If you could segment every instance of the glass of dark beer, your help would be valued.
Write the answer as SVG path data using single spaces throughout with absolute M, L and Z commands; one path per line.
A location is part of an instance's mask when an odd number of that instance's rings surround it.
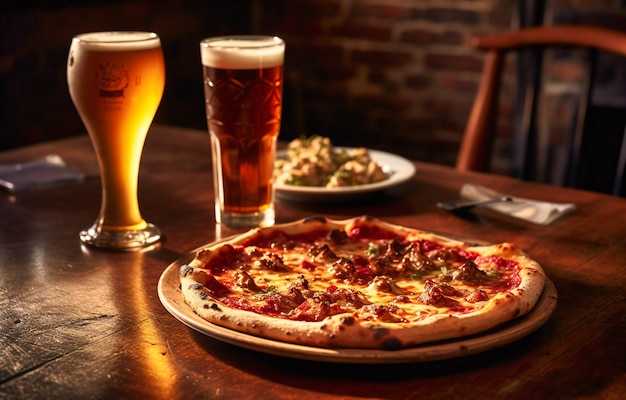
M 284 54 L 285 44 L 281 38 L 269 36 L 229 36 L 204 39 L 200 44 L 203 73 L 207 123 L 212 146 L 216 222 L 232 228 L 245 228 L 273 225 L 275 220 L 274 204 L 273 173 L 277 138 L 279 134 L 281 120 Z

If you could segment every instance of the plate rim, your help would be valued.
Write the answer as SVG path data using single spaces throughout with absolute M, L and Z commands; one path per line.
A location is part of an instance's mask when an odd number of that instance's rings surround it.
M 363 349 L 331 349 L 288 343 L 260 337 L 237 331 L 208 322 L 196 314 L 184 301 L 180 290 L 179 267 L 191 261 L 198 250 L 194 250 L 171 263 L 160 276 L 157 287 L 158 296 L 165 309 L 176 319 L 187 327 L 216 340 L 250 350 L 272 355 L 305 360 L 338 363 L 367 364 L 393 364 L 435 361 L 461 357 L 491 350 L 516 341 L 534 332 L 547 322 L 556 308 L 558 296 L 556 288 L 550 279 L 546 276 L 544 288 L 537 302 L 531 311 L 524 315 L 490 330 L 470 336 L 451 339 L 439 342 L 433 342 L 405 349 L 395 350 Z M 198 248 L 198 249 L 223 241 L 219 240 Z
M 384 164 L 389 164 L 389 160 L 400 166 L 399 174 L 393 174 L 388 178 L 382 181 L 354 186 L 336 188 L 332 188 L 312 186 L 300 186 L 275 183 L 274 187 L 277 194 L 283 194 L 291 196 L 298 195 L 306 196 L 313 195 L 329 197 L 347 195 L 368 193 L 374 191 L 386 189 L 398 185 L 407 181 L 413 177 L 416 172 L 416 168 L 415 164 L 406 158 L 396 154 L 380 150 L 366 148 L 371 157 L 374 161 L 387 160 Z M 353 150 L 357 147 L 338 147 L 333 148 L 340 150 Z M 277 158 L 286 153 L 286 150 L 277 150 Z

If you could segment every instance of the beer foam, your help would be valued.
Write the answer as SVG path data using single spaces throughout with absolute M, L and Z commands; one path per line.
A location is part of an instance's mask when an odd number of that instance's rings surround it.
M 95 50 L 107 50 L 109 51 L 147 49 L 160 47 L 160 40 L 157 34 L 149 32 L 93 32 L 76 35 L 73 39 L 80 42 L 82 46 Z
M 259 40 L 247 40 L 244 38 L 232 37 L 234 38 L 218 38 L 201 42 L 201 52 L 202 64 L 209 67 L 227 69 L 252 69 L 273 67 L 283 65 L 285 44 L 281 39 L 274 37 L 270 37 Z

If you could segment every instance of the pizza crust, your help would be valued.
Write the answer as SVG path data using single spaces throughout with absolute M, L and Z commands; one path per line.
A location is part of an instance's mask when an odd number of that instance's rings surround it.
M 431 342 L 462 337 L 486 331 L 527 313 L 533 308 L 542 293 L 546 277 L 539 264 L 511 243 L 483 246 L 467 246 L 462 242 L 435 234 L 390 224 L 370 217 L 360 217 L 342 221 L 336 221 L 315 217 L 284 225 L 255 229 L 225 242 L 221 242 L 200 251 L 194 260 L 180 268 L 181 291 L 186 302 L 200 317 L 212 323 L 252 335 L 283 342 L 327 348 L 400 349 Z M 510 290 L 499 293 L 490 298 L 483 307 L 476 311 L 464 314 L 442 311 L 413 322 L 389 322 L 374 320 L 362 320 L 354 313 L 335 314 L 320 321 L 302 321 L 266 315 L 252 311 L 231 307 L 208 295 L 205 286 L 212 277 L 203 267 L 213 252 L 227 244 L 235 245 L 245 243 L 252 238 L 277 232 L 293 234 L 303 234 L 321 227 L 348 231 L 354 227 L 368 227 L 393 231 L 410 239 L 423 238 L 450 246 L 464 246 L 465 251 L 474 252 L 483 257 L 495 256 L 517 263 L 520 267 L 520 283 Z

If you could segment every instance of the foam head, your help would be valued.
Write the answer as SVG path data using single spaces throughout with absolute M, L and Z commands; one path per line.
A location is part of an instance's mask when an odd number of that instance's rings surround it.
M 127 32 L 119 31 L 111 31 L 107 32 L 97 32 L 85 33 L 74 36 L 73 41 L 80 42 L 81 46 L 94 50 L 107 51 L 132 50 L 140 50 L 154 48 L 160 46 L 160 40 L 157 33 L 132 31 Z
M 273 67 L 283 65 L 285 45 L 283 40 L 277 37 L 263 36 L 233 36 L 229 37 L 212 38 L 203 40 L 200 45 L 201 51 L 202 65 L 210 67 L 224 69 L 253 69 Z

